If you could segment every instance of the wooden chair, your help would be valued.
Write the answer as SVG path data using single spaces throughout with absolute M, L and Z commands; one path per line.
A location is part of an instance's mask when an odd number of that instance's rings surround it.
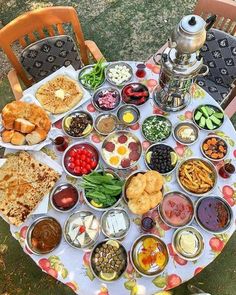
M 89 53 L 96 60 L 103 58 L 103 56 L 96 44 L 90 40 L 85 41 L 76 10 L 72 7 L 67 7 L 60 6 L 56 7 L 52 7 L 44 8 L 28 12 L 18 17 L 5 26 L 0 31 L 0 46 L 7 56 L 13 67 L 8 74 L 8 77 L 15 99 L 19 99 L 22 97 L 23 93 L 18 76 L 20 78 L 26 87 L 31 86 L 34 82 L 32 78 L 28 77 L 17 57 L 15 52 L 12 47 L 15 44 L 19 45 L 21 49 L 34 42 L 49 36 L 61 35 L 66 34 L 66 27 L 70 26 L 72 29 L 74 34 L 74 38 L 80 52 L 81 60 L 85 65 L 89 63 Z
M 222 31 L 224 31 L 232 35 L 236 35 L 236 2 L 232 0 L 198 0 L 194 10 L 194 14 L 196 14 L 200 16 L 204 19 L 211 15 L 215 15 L 217 16 L 216 21 L 213 26 L 213 27 Z

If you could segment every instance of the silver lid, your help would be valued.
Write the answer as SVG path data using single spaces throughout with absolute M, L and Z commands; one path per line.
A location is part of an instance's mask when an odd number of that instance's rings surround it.
M 206 23 L 200 16 L 196 15 L 188 15 L 183 17 L 180 23 L 180 27 L 186 32 L 192 34 L 197 34 L 202 31 L 205 27 Z

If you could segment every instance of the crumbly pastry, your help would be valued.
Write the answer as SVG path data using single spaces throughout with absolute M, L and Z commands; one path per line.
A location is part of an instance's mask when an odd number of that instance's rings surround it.
M 38 161 L 29 153 L 22 151 L 16 154 L 7 154 L 6 161 L 0 168 L 0 211 L 11 224 L 18 226 L 22 224 L 29 215 L 36 207 L 46 194 L 48 194 L 58 180 L 60 176 L 57 172 L 48 166 Z
M 26 144 L 33 145 L 38 143 L 46 139 L 48 133 L 51 127 L 51 122 L 46 112 L 39 106 L 21 101 L 15 101 L 8 104 L 3 108 L 2 113 L 2 117 L 3 125 L 6 129 L 1 133 L 3 142 L 11 143 L 15 145 L 22 145 Z
M 60 75 L 49 81 L 40 87 L 37 91 L 35 96 L 41 104 L 44 109 L 54 114 L 58 114 L 63 113 L 72 109 L 75 105 L 79 103 L 83 96 L 83 92 L 78 83 L 72 79 L 66 76 Z
M 151 170 L 143 174 L 139 173 L 137 175 L 133 176 L 126 189 L 126 195 L 128 199 L 128 206 L 131 211 L 135 214 L 144 214 L 150 210 L 156 207 L 162 200 L 163 196 L 161 191 L 164 183 L 162 175 L 156 171 Z

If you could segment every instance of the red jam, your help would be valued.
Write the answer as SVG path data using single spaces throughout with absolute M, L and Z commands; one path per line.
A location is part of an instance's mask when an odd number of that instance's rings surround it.
M 65 211 L 70 209 L 73 207 L 74 207 L 78 200 L 78 191 L 72 186 L 68 186 L 70 187 L 65 187 L 58 191 L 54 193 L 54 194 L 52 198 L 54 206 L 60 210 L 65 210 Z

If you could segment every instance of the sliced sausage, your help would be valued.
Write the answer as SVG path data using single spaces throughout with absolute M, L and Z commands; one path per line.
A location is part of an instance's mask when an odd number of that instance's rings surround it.
M 115 144 L 111 142 L 107 142 L 105 145 L 105 149 L 109 152 L 113 152 L 115 148 Z
M 120 135 L 118 138 L 118 142 L 122 144 L 126 142 L 128 140 L 127 136 L 123 134 L 124 135 Z
M 121 162 L 121 166 L 124 168 L 126 168 L 130 166 L 130 160 L 128 159 L 123 159 Z
M 140 157 L 140 153 L 136 151 L 131 151 L 129 154 L 129 159 L 133 161 L 137 161 L 139 158 Z

